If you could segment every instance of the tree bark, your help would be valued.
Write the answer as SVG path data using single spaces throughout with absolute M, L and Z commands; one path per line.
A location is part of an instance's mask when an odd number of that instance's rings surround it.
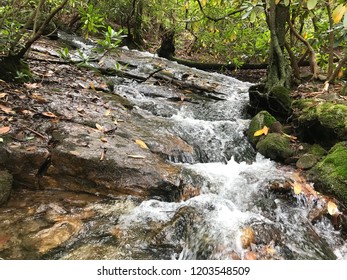
M 289 8 L 281 4 L 276 5 L 275 0 L 270 0 L 270 5 L 269 9 L 267 13 L 267 21 L 271 36 L 269 56 L 269 64 L 267 74 L 266 90 L 269 91 L 276 86 L 282 86 L 290 88 L 291 84 L 291 70 L 289 65 L 284 55 L 285 41 L 285 36 L 286 30 L 285 26 L 286 22 L 289 17 Z

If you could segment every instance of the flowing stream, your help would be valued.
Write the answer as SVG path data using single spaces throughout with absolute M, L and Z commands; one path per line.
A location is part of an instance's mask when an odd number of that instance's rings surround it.
M 200 186 L 200 194 L 179 203 L 151 200 L 143 202 L 130 213 L 120 217 L 118 227 L 129 234 L 132 243 L 124 244 L 130 248 L 127 253 L 130 257 L 134 252 L 134 247 L 149 251 L 155 239 L 162 247 L 168 246 L 172 252 L 171 259 L 205 259 L 252 258 L 254 251 L 259 258 L 288 259 L 326 259 L 346 257 L 346 247 L 343 240 L 327 218 L 323 218 L 314 225 L 308 219 L 309 214 L 316 205 L 308 203 L 297 196 L 288 198 L 269 191 L 269 182 L 283 182 L 293 171 L 257 154 L 247 141 L 244 134 L 249 122 L 245 109 L 248 99 L 248 84 L 226 76 L 193 70 L 200 77 L 208 76 L 209 80 L 218 85 L 226 97 L 223 101 L 205 100 L 194 102 L 182 102 L 179 106 L 166 103 L 161 87 L 132 84 L 119 86 L 115 91 L 120 91 L 140 108 L 173 123 L 172 130 L 184 140 L 194 147 L 195 155 L 191 157 L 172 158 L 171 161 L 184 166 L 188 173 L 192 171 L 196 178 L 191 183 Z M 153 230 L 153 223 L 158 230 L 149 241 L 140 236 Z M 251 238 L 253 244 L 247 246 L 247 238 Z M 174 252 L 173 248 L 182 248 L 179 252 Z M 256 237 L 247 236 L 247 230 Z M 175 75 L 180 75 L 179 69 Z

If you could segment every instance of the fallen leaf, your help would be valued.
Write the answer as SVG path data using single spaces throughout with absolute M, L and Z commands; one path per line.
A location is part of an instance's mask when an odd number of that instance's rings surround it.
M 135 139 L 135 143 L 140 146 L 140 147 L 144 149 L 148 149 L 148 146 L 145 144 L 146 143 L 141 140 L 137 139 L 136 141 Z
M 36 83 L 24 83 L 24 86 L 29 89 L 35 89 L 40 88 L 40 85 Z
M 106 143 L 108 142 L 107 138 L 103 137 L 99 139 L 103 142 Z
M 80 156 L 80 152 L 76 151 L 69 151 L 69 153 L 76 156 Z
M 245 253 L 244 256 L 244 260 L 257 260 L 257 257 L 255 253 L 251 251 L 249 251 Z
M 57 118 L 57 117 L 54 113 L 50 112 L 42 112 L 41 114 L 47 117 L 52 118 Z
M 93 82 L 90 82 L 89 85 L 92 90 L 95 90 L 95 86 Z
M 9 94 L 5 93 L 0 93 L 0 98 L 3 98 L 7 96 Z
M 104 131 L 104 127 L 100 125 L 97 123 L 95 125 L 98 130 L 100 131 Z
M 327 203 L 327 207 L 328 213 L 332 216 L 333 216 L 340 213 L 339 212 L 339 211 L 336 204 L 334 202 L 330 201 Z
M 265 135 L 267 135 L 269 131 L 269 128 L 266 126 L 265 125 L 262 129 L 258 130 L 254 133 L 254 136 L 260 136 L 264 134 Z
M 0 127 L 0 135 L 2 135 L 6 134 L 10 131 L 10 127 L 8 126 L 4 127 Z
M 128 155 L 129 158 L 140 159 L 145 159 L 145 156 L 139 155 Z
M 302 187 L 299 183 L 295 182 L 293 185 L 293 187 L 295 195 L 299 195 L 302 191 Z
M 249 226 L 243 229 L 242 228 L 241 242 L 242 246 L 244 249 L 248 247 L 253 243 L 255 243 L 255 233 L 253 229 Z
M 106 151 L 106 149 L 103 149 L 100 156 L 99 160 L 102 161 L 105 159 Z
M 4 141 L 4 139 L 0 137 L 0 143 L 3 143 Z
M 15 114 L 15 112 L 10 108 L 6 106 L 0 104 L 0 110 L 1 110 L 7 114 Z

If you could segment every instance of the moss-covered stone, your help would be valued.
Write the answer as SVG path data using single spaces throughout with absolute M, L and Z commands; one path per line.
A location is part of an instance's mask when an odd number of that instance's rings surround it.
M 265 126 L 270 127 L 274 122 L 275 124 L 276 120 L 271 114 L 266 111 L 262 111 L 252 118 L 252 119 L 247 132 L 247 136 L 250 142 L 254 145 L 256 145 L 260 138 L 259 136 L 254 136 L 255 132 L 261 129 Z
M 7 171 L 1 171 L 0 169 L 0 206 L 5 203 L 8 199 L 9 198 L 12 187 L 13 179 L 12 175 Z
M 327 147 L 331 147 L 333 145 L 339 140 L 347 140 L 347 105 L 342 103 L 337 105 L 335 102 L 321 102 L 320 100 L 308 99 L 304 99 L 302 100 L 297 100 L 293 103 L 294 117 L 298 124 L 298 128 L 304 141 L 313 142 L 317 142 Z
M 262 139 L 257 143 L 256 147 L 257 151 L 266 157 L 275 160 L 283 161 L 293 156 L 294 152 L 291 148 L 291 143 L 287 136 L 282 135 L 284 134 L 276 133 L 269 133 L 266 137 Z
M 315 164 L 319 161 L 320 157 L 319 156 L 307 153 L 300 157 L 296 163 L 296 167 L 300 169 L 306 170 L 311 168 L 315 166 Z
M 309 149 L 308 153 L 316 156 L 322 157 L 326 155 L 327 155 L 327 151 L 319 145 L 317 144 L 313 144 L 315 145 L 312 145 Z
M 347 142 L 340 142 L 333 147 L 329 152 L 327 156 L 320 161 L 309 173 L 311 177 L 316 184 L 318 188 L 320 188 L 322 192 L 332 193 L 338 197 L 346 206 L 347 204 Z

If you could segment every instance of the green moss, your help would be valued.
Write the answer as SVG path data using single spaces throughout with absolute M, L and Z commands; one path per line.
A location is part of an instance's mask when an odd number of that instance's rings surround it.
M 260 140 L 256 146 L 258 152 L 265 156 L 274 160 L 278 160 L 283 161 L 287 159 L 292 156 L 293 156 L 294 152 L 291 148 L 291 143 L 289 139 L 283 135 L 279 133 L 270 133 L 264 138 Z
M 325 187 L 327 191 L 331 192 L 339 198 L 347 205 L 347 142 L 340 142 L 333 147 L 329 152 L 329 154 L 314 167 L 311 174 L 316 180 L 319 184 Z
M 336 133 L 337 137 L 342 140 L 347 140 L 347 105 L 343 104 L 337 104 L 334 102 L 323 102 L 311 99 L 306 99 L 293 102 L 293 109 L 300 125 L 304 128 L 315 123 L 319 124 L 322 128 L 322 134 L 329 132 L 324 130 L 324 128 L 328 129 Z
M 247 132 L 247 136 L 250 142 L 254 145 L 259 141 L 260 137 L 258 136 L 254 136 L 254 133 L 258 130 L 262 129 L 265 126 L 270 127 L 273 123 L 277 121 L 271 114 L 266 111 L 262 111 L 252 118 L 252 119 Z
M 287 112 L 290 112 L 291 110 L 292 99 L 290 97 L 290 91 L 288 88 L 281 86 L 274 86 L 269 93 L 269 97 L 275 99 L 279 104 L 282 108 L 284 110 Z
M 327 153 L 327 151 L 319 145 L 317 144 L 315 144 L 311 146 L 308 152 L 310 154 L 322 157 L 323 155 L 324 157 Z

